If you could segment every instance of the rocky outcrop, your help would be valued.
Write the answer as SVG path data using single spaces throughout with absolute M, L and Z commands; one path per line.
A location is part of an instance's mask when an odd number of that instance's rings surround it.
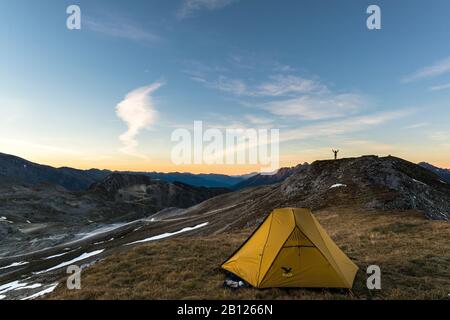
M 386 210 L 398 209 L 403 210 L 417 210 L 423 212 L 429 219 L 450 219 L 450 185 L 442 181 L 436 174 L 413 163 L 394 157 L 387 157 L 381 158 L 374 156 L 327 161 L 316 161 L 310 166 L 302 168 L 280 185 L 281 194 L 288 202 L 293 200 L 304 206 L 315 208 L 344 204 L 357 204 L 365 207 Z
M 136 202 L 148 207 L 154 208 L 157 211 L 170 207 L 187 208 L 212 197 L 228 192 L 230 190 L 223 188 L 215 188 L 195 187 L 179 182 L 168 183 L 160 180 L 152 179 L 144 175 L 131 174 L 113 173 L 100 182 L 94 184 L 90 187 L 90 191 L 104 196 L 111 200 L 118 202 Z

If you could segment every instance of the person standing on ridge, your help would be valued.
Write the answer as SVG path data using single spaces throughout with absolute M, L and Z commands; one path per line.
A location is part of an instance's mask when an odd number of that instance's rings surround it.
M 337 160 L 337 155 L 338 157 L 339 150 L 336 150 L 332 149 L 332 151 L 334 154 L 334 159 Z

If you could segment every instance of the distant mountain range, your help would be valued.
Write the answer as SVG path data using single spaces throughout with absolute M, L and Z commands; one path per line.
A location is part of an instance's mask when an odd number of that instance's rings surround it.
M 88 170 L 80 170 L 66 167 L 56 168 L 49 166 L 37 164 L 15 156 L 6 154 L 0 153 L 0 175 L 12 178 L 25 183 L 32 184 L 53 184 L 61 186 L 72 191 L 78 191 L 87 189 L 90 185 L 103 179 L 111 172 L 111 171 L 94 169 Z
M 203 174 L 181 173 L 177 172 L 169 173 L 147 172 L 140 173 L 146 175 L 154 179 L 159 179 L 168 182 L 180 182 L 194 186 L 200 186 L 214 188 L 231 188 L 235 185 L 241 182 L 246 180 L 246 176 L 231 176 L 220 174 Z
M 448 183 L 450 183 L 450 169 L 445 169 L 437 167 L 425 162 L 420 162 L 419 165 L 424 168 L 434 172 L 435 173 Z
M 16 156 L 0 153 L 0 176 L 7 177 L 29 184 L 53 184 L 61 186 L 70 191 L 80 191 L 87 190 L 92 184 L 100 182 L 115 171 L 94 169 L 83 170 L 66 167 L 56 168 L 31 162 Z M 279 169 L 275 174 L 268 175 L 255 173 L 235 176 L 220 174 L 198 174 L 174 172 L 169 173 L 151 172 L 121 172 L 119 173 L 144 175 L 153 179 L 157 179 L 167 182 L 179 182 L 193 186 L 199 187 L 218 188 L 225 188 L 236 190 L 264 185 L 269 185 L 282 182 L 302 167 L 309 165 L 306 163 L 295 167 Z M 437 167 L 425 162 L 420 162 L 419 166 L 434 172 L 445 181 L 450 183 L 450 169 L 445 169 Z
M 281 182 L 288 178 L 290 176 L 297 170 L 302 166 L 306 166 L 309 164 L 305 163 L 306 164 L 295 166 L 297 167 L 291 167 L 281 168 L 274 174 L 258 174 L 251 176 L 243 181 L 233 186 L 233 190 L 238 190 L 250 187 L 255 187 L 263 185 L 269 185 Z
M 61 186 L 70 191 L 79 191 L 86 190 L 94 183 L 99 182 L 114 171 L 93 169 L 87 170 L 82 170 L 66 167 L 56 168 L 31 162 L 16 156 L 0 153 L 0 175 L 7 177 L 13 178 L 28 184 L 36 184 L 47 183 Z M 220 174 L 203 174 L 181 173 L 176 172 L 170 173 L 146 172 L 121 172 L 123 173 L 138 174 L 145 175 L 154 179 L 159 179 L 166 182 L 179 182 L 199 187 L 220 188 L 231 188 L 235 185 L 247 179 L 249 175 L 237 176 L 231 176 Z

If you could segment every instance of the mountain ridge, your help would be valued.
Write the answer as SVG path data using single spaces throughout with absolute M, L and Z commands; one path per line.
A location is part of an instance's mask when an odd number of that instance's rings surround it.
M 179 182 L 199 187 L 220 188 L 229 188 L 235 190 L 263 185 L 269 185 L 284 181 L 286 179 L 301 166 L 308 165 L 307 163 L 302 164 L 292 167 L 283 167 L 273 174 L 268 174 L 252 173 L 234 176 L 221 174 L 207 173 L 194 174 L 189 172 L 166 172 L 115 171 L 93 168 L 85 170 L 73 168 L 65 166 L 58 168 L 42 164 L 35 163 L 19 157 L 0 152 L 0 177 L 3 176 L 22 181 L 29 184 L 38 183 L 51 183 L 60 185 L 70 191 L 80 191 L 87 190 L 94 183 L 99 182 L 111 173 L 120 173 L 140 175 L 145 175 L 154 179 L 159 179 L 168 182 Z M 425 162 L 418 163 L 418 165 L 437 174 L 445 181 L 450 183 L 450 169 L 440 168 Z
M 256 174 L 241 182 L 233 186 L 233 190 L 238 190 L 250 187 L 254 187 L 264 185 L 269 185 L 278 183 L 283 181 L 293 174 L 297 170 L 302 166 L 309 165 L 306 163 L 300 164 L 294 167 L 285 167 L 281 168 L 272 174 Z
M 246 175 L 238 176 L 231 176 L 220 174 L 196 174 L 184 172 L 171 172 L 167 173 L 155 172 L 144 172 L 114 171 L 103 169 L 97 169 L 93 168 L 86 170 L 77 169 L 65 166 L 57 168 L 47 165 L 35 163 L 25 159 L 12 155 L 0 153 L 0 175 L 20 180 L 27 184 L 46 183 L 51 183 L 59 185 L 70 191 L 81 191 L 86 190 L 94 183 L 99 182 L 111 173 L 126 173 L 140 175 L 146 175 L 155 179 L 160 179 L 167 182 L 175 182 L 175 181 L 200 187 L 221 187 L 230 188 L 234 185 L 246 179 Z
M 418 164 L 418 165 L 435 173 L 443 179 L 448 183 L 450 183 L 450 169 L 442 168 L 438 167 L 426 162 L 422 162 Z

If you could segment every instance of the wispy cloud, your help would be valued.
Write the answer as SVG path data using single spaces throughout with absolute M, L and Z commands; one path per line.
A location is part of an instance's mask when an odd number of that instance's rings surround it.
M 255 72 L 265 71 L 269 72 L 280 73 L 290 73 L 298 71 L 297 68 L 274 59 L 254 52 L 246 52 L 244 53 L 236 53 L 230 54 L 226 60 L 230 67 L 246 71 Z
M 321 120 L 353 115 L 362 109 L 366 104 L 366 100 L 361 94 L 353 93 L 333 93 L 328 87 L 317 80 L 289 74 L 278 74 L 269 76 L 266 80 L 256 83 L 250 83 L 240 79 L 232 78 L 222 75 L 213 81 L 206 79 L 207 75 L 203 74 L 200 76 L 192 76 L 191 79 L 201 83 L 205 86 L 240 97 L 264 99 L 265 102 L 257 101 L 256 103 L 252 102 L 240 101 L 244 105 L 261 109 L 269 112 L 274 115 L 285 117 L 294 117 L 298 119 L 309 120 Z
M 128 130 L 118 138 L 124 145 L 121 151 L 127 154 L 139 156 L 135 151 L 135 149 L 138 145 L 137 136 L 141 130 L 148 128 L 154 123 L 157 117 L 157 111 L 151 95 L 164 84 L 160 82 L 154 83 L 154 84 L 136 89 L 129 93 L 116 107 L 116 115 L 127 124 Z
M 223 64 L 206 64 L 202 62 L 193 60 L 183 61 L 182 72 L 189 76 L 191 80 L 201 83 L 206 87 L 211 88 L 239 96 L 243 95 L 247 96 L 258 97 L 294 96 L 298 94 L 314 91 L 317 92 L 323 92 L 327 90 L 326 86 L 321 84 L 317 79 L 296 75 L 295 76 L 296 68 L 272 59 L 269 59 L 253 54 L 246 55 L 230 54 Z M 260 81 L 254 81 L 255 74 L 263 76 Z
M 431 132 L 429 135 L 429 139 L 430 139 L 436 143 L 438 144 L 437 148 L 450 148 L 450 131 L 434 131 L 436 132 Z
M 434 86 L 430 87 L 430 90 L 433 91 L 438 91 L 443 90 L 450 89 L 450 83 L 447 84 Z
M 211 66 L 199 61 L 193 60 L 188 60 L 186 61 L 182 61 L 182 72 L 188 76 L 191 80 L 202 83 L 206 85 L 209 81 L 211 74 L 223 73 L 228 71 L 227 69 L 221 66 Z
M 422 123 L 417 123 L 410 125 L 406 126 L 405 129 L 416 129 L 428 126 L 431 124 L 427 122 L 420 122 Z
M 304 78 L 299 76 L 278 74 L 269 76 L 267 80 L 263 82 L 254 84 L 248 83 L 242 79 L 231 78 L 223 75 L 221 75 L 215 80 L 209 81 L 203 77 L 192 77 L 193 80 L 204 83 L 208 87 L 232 94 L 238 96 L 263 97 L 269 97 L 296 96 L 300 94 L 311 93 L 324 93 L 328 91 L 326 87 L 315 80 Z
M 35 141 L 28 141 L 17 139 L 0 138 L 0 142 L 3 148 L 15 150 L 18 147 L 22 147 L 28 150 L 35 150 L 44 151 L 47 153 L 64 154 L 68 155 L 79 156 L 84 155 L 81 152 L 63 147 L 58 146 L 39 143 Z
M 291 72 L 296 71 L 295 68 L 289 65 L 280 63 L 276 61 L 273 62 L 273 67 L 272 67 L 275 72 Z
M 368 140 L 347 140 L 343 143 L 348 147 L 346 148 L 355 148 L 367 150 L 371 152 L 380 152 L 382 153 L 391 152 L 397 149 L 399 147 L 397 145 Z
M 326 94 L 324 95 L 307 95 L 292 99 L 275 101 L 263 104 L 262 108 L 275 115 L 287 117 L 295 117 L 304 120 L 318 120 L 336 118 L 355 114 L 365 104 L 363 97 L 357 94 L 339 94 L 335 95 L 331 94 Z
M 125 21 L 120 18 L 110 18 L 94 19 L 90 17 L 83 18 L 83 28 L 96 32 L 110 36 L 129 40 L 144 44 L 151 44 L 160 41 L 161 37 L 153 32 L 147 30 L 131 21 Z
M 411 74 L 404 77 L 403 77 L 402 81 L 403 83 L 407 83 L 424 79 L 434 77 L 450 72 L 450 57 L 445 59 L 444 59 L 437 62 L 432 65 L 422 68 Z
M 274 122 L 274 120 L 269 118 L 258 116 L 250 114 L 248 114 L 243 117 L 252 124 L 257 125 L 266 125 L 270 124 Z
M 263 110 L 275 116 L 273 122 L 280 120 L 293 119 L 315 121 L 355 116 L 368 105 L 367 99 L 363 94 L 350 92 L 334 92 L 330 89 L 316 77 L 307 77 L 289 72 L 296 69 L 290 66 L 272 62 L 269 68 L 255 69 L 266 75 L 262 80 L 255 81 L 252 77 L 245 77 L 246 73 L 241 70 L 248 65 L 246 57 L 235 55 L 230 58 L 232 67 L 225 72 L 213 70 L 202 65 L 190 73 L 191 79 L 200 83 L 206 87 L 221 91 L 238 97 L 242 105 L 255 109 Z M 237 78 L 230 76 L 237 67 L 241 77 Z M 274 68 L 278 69 L 277 73 L 273 74 Z M 252 123 L 252 118 L 246 120 Z M 287 71 L 282 73 L 280 69 Z
M 450 132 L 444 131 L 435 131 L 437 132 L 433 132 L 429 135 L 430 139 L 431 139 L 438 142 L 447 142 L 447 144 L 450 140 Z
M 305 139 L 323 137 L 335 137 L 338 135 L 342 135 L 356 132 L 368 129 L 369 128 L 381 125 L 398 118 L 403 117 L 412 113 L 412 110 L 402 110 L 398 111 L 387 112 L 364 116 L 350 117 L 337 121 L 329 121 L 317 124 L 311 125 L 296 129 L 284 130 L 280 134 L 280 141 L 304 140 Z
M 258 85 L 255 91 L 250 94 L 260 96 L 280 96 L 293 95 L 314 92 L 322 92 L 327 91 L 327 87 L 323 85 L 314 80 L 292 75 L 284 75 L 278 74 L 270 77 L 268 81 Z
M 206 10 L 209 11 L 213 11 L 221 9 L 227 6 L 239 1 L 240 0 L 183 0 L 182 4 L 177 13 L 177 17 L 181 19 L 191 17 L 197 13 L 197 12 Z
M 227 77 L 223 76 L 221 76 L 216 80 L 211 82 L 207 82 L 206 79 L 206 86 L 215 89 L 228 93 L 239 96 L 244 95 L 248 95 L 249 91 L 248 90 L 247 84 L 242 80 L 238 79 L 231 79 Z

